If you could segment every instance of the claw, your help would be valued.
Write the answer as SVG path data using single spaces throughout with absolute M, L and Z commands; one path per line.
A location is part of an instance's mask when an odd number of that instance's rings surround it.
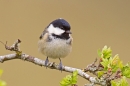
M 49 66 L 47 65 L 49 61 L 48 58 L 48 56 L 45 61 L 45 67 L 47 68 Z
M 62 65 L 63 67 L 60 57 L 59 59 L 60 61 L 59 65 L 59 69 L 62 73 L 63 68 Z

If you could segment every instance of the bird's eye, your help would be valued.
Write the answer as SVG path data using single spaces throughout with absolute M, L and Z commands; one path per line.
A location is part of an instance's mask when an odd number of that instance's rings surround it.
M 60 28 L 63 29 L 65 28 L 61 26 Z

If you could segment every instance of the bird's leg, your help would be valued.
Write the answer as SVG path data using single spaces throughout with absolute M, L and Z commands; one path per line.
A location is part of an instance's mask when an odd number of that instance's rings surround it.
M 47 57 L 45 61 L 45 65 L 46 69 L 47 67 L 48 61 L 49 63 L 48 57 Z
M 63 67 L 60 57 L 59 59 L 60 61 L 59 66 L 59 70 L 61 70 L 61 72 L 63 68 L 62 65 Z

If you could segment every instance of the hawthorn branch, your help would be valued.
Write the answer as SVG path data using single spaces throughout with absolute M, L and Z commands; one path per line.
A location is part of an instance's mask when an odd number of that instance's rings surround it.
M 19 39 L 11 46 L 7 46 L 7 41 L 5 45 L 3 42 L 0 43 L 4 44 L 6 50 L 15 51 L 15 53 L 13 54 L 11 54 L 0 56 L 0 62 L 2 63 L 6 61 L 15 59 L 19 59 L 33 63 L 40 66 L 45 66 L 45 61 L 33 56 L 23 53 L 22 52 L 21 50 L 20 52 L 19 45 L 21 42 Z M 88 71 L 97 71 L 98 67 L 96 66 L 95 65 L 96 60 L 97 62 L 97 58 L 92 65 L 91 63 L 89 66 L 86 67 L 88 67 L 86 71 L 84 71 L 81 69 L 71 67 L 67 66 L 63 66 L 63 71 L 72 73 L 73 72 L 76 70 L 78 71 L 78 75 L 82 77 L 90 82 L 92 86 L 94 86 L 94 84 L 98 84 L 102 86 L 107 86 L 106 80 L 103 80 L 96 77 L 93 77 L 86 73 Z M 59 70 L 59 65 L 54 62 L 50 62 L 46 65 L 48 66 L 47 68 Z M 93 67 L 95 69 L 92 69 Z M 90 68 L 91 66 L 92 68 Z
M 21 40 L 17 39 L 19 40 L 15 40 L 17 41 L 11 46 L 7 46 L 7 40 L 5 45 L 4 43 L 0 41 L 5 47 L 6 50 L 15 51 L 19 51 L 19 47 L 18 47 L 21 42 Z
M 97 73 L 99 71 L 103 70 L 103 66 L 99 63 L 99 65 L 96 65 L 97 59 L 97 57 L 93 63 L 88 65 L 85 69 L 82 70 L 85 72 L 89 72 L 97 76 L 98 76 Z

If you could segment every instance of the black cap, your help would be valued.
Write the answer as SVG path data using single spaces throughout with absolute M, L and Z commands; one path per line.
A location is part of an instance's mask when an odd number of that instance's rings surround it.
M 58 19 L 57 19 L 51 22 L 50 24 L 53 24 L 54 27 L 58 27 L 66 31 L 71 29 L 70 24 L 64 19 L 60 18 Z

